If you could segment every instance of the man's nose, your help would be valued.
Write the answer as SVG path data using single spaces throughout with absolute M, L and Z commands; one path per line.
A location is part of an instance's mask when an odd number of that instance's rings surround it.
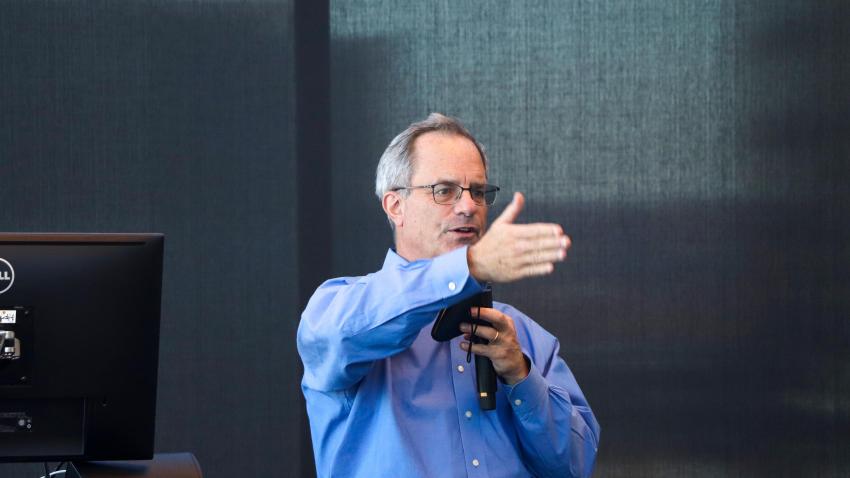
M 468 190 L 462 190 L 460 197 L 455 204 L 454 208 L 456 213 L 461 214 L 470 214 L 474 212 L 480 206 L 473 200 L 472 196 L 472 192 Z

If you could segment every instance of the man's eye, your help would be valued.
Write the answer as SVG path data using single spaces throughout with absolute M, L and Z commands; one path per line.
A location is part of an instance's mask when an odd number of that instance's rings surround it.
M 485 196 L 485 190 L 482 188 L 476 188 L 471 190 L 471 195 L 472 193 L 473 198 L 484 198 Z
M 454 188 L 450 186 L 449 186 L 439 185 L 441 186 L 436 186 L 434 189 L 434 194 L 440 196 L 449 196 L 453 194 Z

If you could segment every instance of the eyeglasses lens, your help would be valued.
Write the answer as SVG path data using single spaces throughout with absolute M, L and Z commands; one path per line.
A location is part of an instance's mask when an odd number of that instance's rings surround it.
M 466 189 L 458 185 L 448 183 L 433 185 L 433 194 L 435 202 L 439 204 L 455 204 L 460 198 L 464 190 L 468 190 L 474 202 L 480 205 L 492 205 L 495 201 L 498 188 L 494 186 L 488 185 Z

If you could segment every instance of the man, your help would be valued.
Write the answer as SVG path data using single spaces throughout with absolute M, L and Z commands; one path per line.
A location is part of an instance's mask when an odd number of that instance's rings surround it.
M 521 477 L 588 476 L 592 471 L 600 429 L 567 364 L 558 355 L 558 341 L 529 318 L 510 305 L 495 303 L 493 308 L 481 308 L 480 315 L 493 326 L 479 326 L 474 333 L 490 343 L 471 345 L 473 353 L 489 357 L 499 378 L 496 411 L 481 411 L 478 406 L 474 367 L 466 361 L 470 324 L 462 324 L 463 336 L 448 342 L 435 342 L 429 333 L 438 311 L 480 292 L 486 282 L 500 283 L 552 273 L 555 263 L 564 260 L 571 241 L 556 224 L 513 224 L 525 201 L 519 192 L 485 234 L 486 214 L 499 188 L 487 184 L 487 161 L 481 146 L 458 121 L 435 113 L 410 127 L 392 140 L 377 166 L 376 191 L 395 234 L 395 251 L 389 250 L 381 270 L 366 276 L 331 279 L 320 286 L 304 311 L 298 332 L 298 349 L 305 367 L 302 389 L 306 399 L 319 477 Z

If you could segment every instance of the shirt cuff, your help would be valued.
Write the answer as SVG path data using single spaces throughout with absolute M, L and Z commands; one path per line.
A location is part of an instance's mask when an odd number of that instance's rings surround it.
M 441 298 L 446 299 L 460 295 L 467 297 L 483 291 L 483 286 L 470 274 L 467 257 L 468 245 L 437 257 L 433 259 L 432 272 L 436 275 L 433 284 L 435 294 Z
M 548 396 L 548 383 L 534 364 L 529 359 L 529 373 L 524 379 L 513 385 L 503 385 L 510 405 L 516 415 L 523 420 L 546 403 Z

